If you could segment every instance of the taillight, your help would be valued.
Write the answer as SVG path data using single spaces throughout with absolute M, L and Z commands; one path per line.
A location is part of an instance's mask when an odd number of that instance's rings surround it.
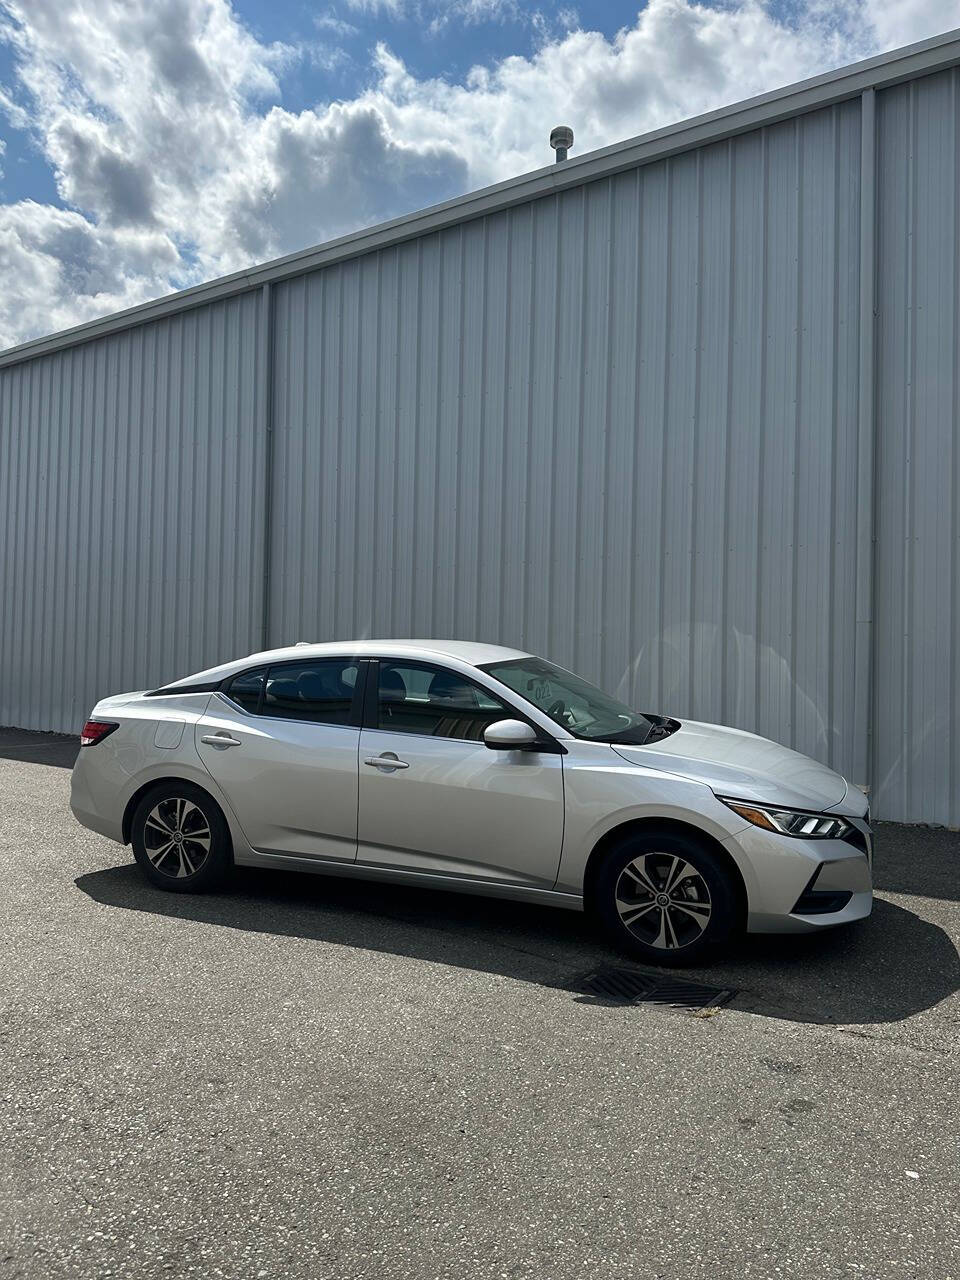
M 97 744 L 112 732 L 120 726 L 115 722 L 104 722 L 90 719 L 86 722 L 81 732 L 80 739 L 81 747 Z

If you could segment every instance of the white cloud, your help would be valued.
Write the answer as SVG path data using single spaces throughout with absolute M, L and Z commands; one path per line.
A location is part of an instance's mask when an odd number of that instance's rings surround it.
M 0 350 L 32 334 L 54 331 L 158 296 L 169 288 L 170 272 L 176 269 L 178 254 L 171 240 L 163 233 L 98 228 L 81 214 L 29 201 L 0 206 L 0 277 L 6 285 L 0 305 Z
M 0 84 L 0 114 L 5 115 L 11 124 L 17 129 L 27 129 L 30 125 L 30 114 L 16 102 L 14 97 Z M 2 26 L 0 26 L 0 36 L 2 36 Z
M 319 30 L 341 36 L 359 36 L 359 28 L 353 24 L 339 17 L 332 10 L 313 16 L 313 24 Z
M 955 0 L 864 0 L 863 15 L 868 29 L 872 32 L 877 50 L 895 48 L 960 26 L 960 4 Z
M 349 7 L 359 13 L 388 13 L 394 16 L 398 16 L 406 12 L 411 7 L 408 0 L 347 0 Z
M 466 26 L 495 22 L 510 22 L 529 25 L 539 32 L 546 32 L 550 26 L 542 10 L 521 0 L 345 0 L 354 12 L 367 15 L 388 16 L 394 20 L 415 21 L 434 36 L 455 22 Z M 568 6 L 560 9 L 554 21 L 557 30 L 567 30 L 576 24 L 576 11 Z
M 372 52 L 372 84 L 352 99 L 294 113 L 282 107 L 282 79 L 294 60 L 311 52 L 259 41 L 240 23 L 228 0 L 0 0 L 8 19 L 0 31 L 14 49 L 18 80 L 0 89 L 0 108 L 17 128 L 28 125 L 54 173 L 63 208 L 26 201 L 0 208 L 0 344 L 6 345 L 312 243 L 547 163 L 549 126 L 562 120 L 576 128 L 576 154 L 959 24 L 960 0 L 802 0 L 794 22 L 779 23 L 761 0 L 728 0 L 717 8 L 687 0 L 650 0 L 633 25 L 609 40 L 597 32 L 560 26 L 532 55 L 473 69 L 462 83 L 417 78 L 383 45 Z M 507 0 L 451 0 L 463 19 L 504 10 Z M 338 18 L 328 10 L 319 26 L 335 38 Z M 356 0 L 355 9 L 383 6 L 384 0 Z

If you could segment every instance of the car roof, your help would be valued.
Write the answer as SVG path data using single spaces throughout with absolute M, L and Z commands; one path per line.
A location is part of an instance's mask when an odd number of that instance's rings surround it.
M 171 682 L 163 687 L 169 689 L 211 684 L 254 665 L 318 657 L 364 657 L 413 658 L 423 661 L 452 659 L 471 666 L 507 661 L 531 655 L 527 652 L 502 646 L 469 641 L 422 639 L 371 639 L 317 643 L 299 642 L 285 647 L 253 653 Z

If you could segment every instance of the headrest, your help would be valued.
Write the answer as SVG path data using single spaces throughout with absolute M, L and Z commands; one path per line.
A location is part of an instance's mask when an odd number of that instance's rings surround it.
M 429 685 L 428 694 L 430 699 L 455 701 L 461 706 L 477 706 L 476 692 L 472 685 L 462 677 L 453 672 L 444 672 L 435 673 Z
M 401 702 L 406 699 L 407 691 L 405 683 L 399 672 L 395 669 L 381 667 L 379 675 L 379 698 L 381 702 Z

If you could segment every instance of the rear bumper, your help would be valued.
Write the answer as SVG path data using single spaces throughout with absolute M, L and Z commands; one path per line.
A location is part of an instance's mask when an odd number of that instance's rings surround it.
M 119 843 L 123 843 L 122 816 L 118 816 L 115 793 L 108 789 L 98 788 L 107 793 L 98 799 L 96 787 L 86 764 L 85 751 L 102 749 L 98 748 L 81 748 L 71 776 L 71 788 L 70 807 L 75 818 L 82 825 Z
M 868 917 L 872 908 L 872 845 L 865 821 L 851 819 L 865 840 L 867 850 L 842 840 L 797 840 L 749 826 L 723 842 L 741 870 L 747 889 L 748 907 L 747 926 L 748 932 L 769 933 L 814 932 Z M 810 904 L 810 889 L 822 900 L 816 905 Z M 822 910 L 823 904 L 830 905 L 833 894 L 837 909 Z

